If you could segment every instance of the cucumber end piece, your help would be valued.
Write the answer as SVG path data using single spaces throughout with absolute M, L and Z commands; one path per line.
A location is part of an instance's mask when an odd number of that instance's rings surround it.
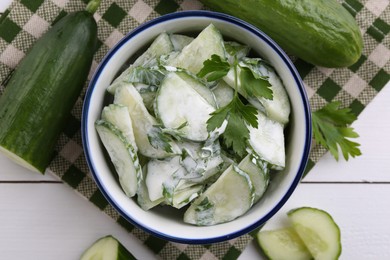
M 34 172 L 38 172 L 39 173 L 44 174 L 45 170 L 45 167 L 37 167 L 33 165 L 32 164 L 16 154 L 2 146 L 0 146 L 0 153 L 4 154 L 6 157 L 10 159 L 17 164 L 25 168 Z

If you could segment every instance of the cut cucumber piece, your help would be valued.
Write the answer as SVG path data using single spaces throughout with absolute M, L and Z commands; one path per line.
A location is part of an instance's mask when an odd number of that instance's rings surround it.
M 208 225 L 213 225 L 230 221 L 242 215 L 248 211 L 253 204 L 254 196 L 254 189 L 252 183 L 248 174 L 242 171 L 236 166 L 232 165 L 219 177 L 217 181 L 210 186 L 200 197 L 196 199 L 186 211 L 184 215 L 184 222 L 201 226 Z
M 244 91 L 242 90 L 241 85 L 239 78 L 238 79 L 238 92 L 247 99 L 249 103 L 264 113 L 273 120 L 281 123 L 282 124 L 287 124 L 289 121 L 290 110 L 291 110 L 288 96 L 284 86 L 281 80 L 274 70 L 274 69 L 266 65 L 260 62 L 256 65 L 251 66 L 256 67 L 256 71 L 261 75 L 267 77 L 272 89 L 273 93 L 273 100 L 262 98 L 248 97 Z M 234 88 L 235 84 L 234 75 L 234 70 L 230 69 L 228 73 L 223 79 L 230 87 Z M 245 63 L 240 62 L 240 66 L 246 67 Z M 239 66 L 237 70 L 238 76 L 241 70 Z
M 143 177 L 138 188 L 137 195 L 137 202 L 143 210 L 148 210 L 164 202 L 164 198 L 163 197 L 154 201 L 151 201 L 149 195 L 148 190 L 146 184 L 147 169 L 148 168 L 144 167 L 142 173 L 143 173 Z
M 145 182 L 148 192 L 150 200 L 153 201 L 160 199 L 164 197 L 164 193 L 168 192 L 171 198 L 175 188 L 179 182 L 181 175 L 183 177 L 185 169 L 181 166 L 180 161 L 180 156 L 173 156 L 175 157 L 168 158 L 164 160 L 160 160 L 154 159 L 150 160 L 147 165 L 147 173 L 146 177 Z
M 165 158 L 172 155 L 177 153 L 180 154 L 180 150 L 176 143 L 172 140 L 170 140 L 169 144 L 173 152 L 169 152 L 162 149 L 153 147 L 149 140 L 148 133 L 153 131 L 155 125 L 159 125 L 154 117 L 150 115 L 143 103 L 142 98 L 138 92 L 131 83 L 126 84 L 117 89 L 114 98 L 114 104 L 121 104 L 127 106 L 132 122 L 135 139 L 138 148 L 140 153 L 145 156 L 152 158 Z
M 200 95 L 211 105 L 215 108 L 217 107 L 216 102 L 216 98 L 213 92 L 206 86 L 196 77 L 188 74 L 189 73 L 183 72 L 177 72 L 177 75 L 180 77 Z
M 117 239 L 110 235 L 101 238 L 95 242 L 84 252 L 80 258 L 80 260 L 134 260 L 136 259 Z
M 231 63 L 233 63 L 235 58 L 238 60 L 239 60 L 245 57 L 249 54 L 250 48 L 249 46 L 240 44 L 240 43 L 232 41 L 225 41 L 224 44 L 226 52 L 226 55 L 228 59 Z
M 204 185 L 194 185 L 196 186 L 191 186 L 185 189 L 176 191 L 173 194 L 171 205 L 176 208 L 179 209 L 187 205 L 199 196 L 203 190 Z
M 171 34 L 170 37 L 170 39 L 173 45 L 175 51 L 180 51 L 186 46 L 191 43 L 194 39 L 193 37 L 185 36 L 187 35 L 175 34 Z
M 260 246 L 264 253 L 269 259 L 278 260 L 308 260 L 313 259 L 310 253 L 303 242 L 293 228 L 289 227 L 276 230 L 268 231 L 260 231 L 257 235 L 257 240 Z
M 207 125 L 206 123 L 215 108 L 206 101 L 198 92 L 193 89 L 189 83 L 181 78 L 176 72 L 171 72 L 166 75 L 166 77 L 162 83 L 157 95 L 155 104 L 156 114 L 160 119 L 165 127 L 172 129 L 178 129 L 177 132 L 181 137 L 195 141 L 205 141 L 208 137 Z
M 255 195 L 254 202 L 255 203 L 262 197 L 268 186 L 269 182 L 269 174 L 264 172 L 257 164 L 256 159 L 250 154 L 248 154 L 239 164 L 238 166 L 240 169 L 248 174 L 252 182 L 255 191 Z
M 212 90 L 216 99 L 217 107 L 220 108 L 225 106 L 229 104 L 233 99 L 234 95 L 234 90 L 224 81 L 222 80 L 218 82 L 218 83 Z
M 138 151 L 138 148 L 136 144 L 131 119 L 129 115 L 129 112 L 126 106 L 115 104 L 111 104 L 105 107 L 104 107 L 102 111 L 101 118 L 106 121 L 109 122 L 115 126 L 121 131 L 125 138 L 127 142 L 131 144 L 136 152 Z
M 196 74 L 200 71 L 203 66 L 203 62 L 208 59 L 214 54 L 218 55 L 224 58 L 225 57 L 225 53 L 222 36 L 217 28 L 212 24 L 211 24 L 203 30 L 192 42 L 183 48 L 181 52 L 176 58 L 171 61 L 169 65 L 172 66 L 185 69 L 189 71 L 194 74 Z
M 142 170 L 140 166 L 137 154 L 135 150 L 132 145 L 128 142 L 122 132 L 116 127 L 112 124 L 103 120 L 99 120 L 95 122 L 95 127 L 103 144 L 106 149 L 115 168 L 119 178 L 119 182 L 123 190 L 128 197 L 132 197 L 136 194 L 139 182 L 142 175 Z
M 339 227 L 328 213 L 320 209 L 308 207 L 301 207 L 288 212 L 288 216 L 292 223 L 293 227 L 308 249 L 315 260 L 321 260 L 338 259 L 342 251 L 341 242 L 341 235 Z
M 161 33 L 153 42 L 147 50 L 140 56 L 135 60 L 132 66 L 137 66 L 150 67 L 150 62 L 160 56 L 171 52 L 175 49 L 172 43 L 168 34 L 166 33 Z
M 257 114 L 258 128 L 253 128 L 252 126 L 248 126 L 249 132 L 249 143 L 252 148 L 257 155 L 263 160 L 271 164 L 272 168 L 282 170 L 285 166 L 285 157 L 284 134 L 284 130 L 283 125 L 266 117 L 260 110 Z

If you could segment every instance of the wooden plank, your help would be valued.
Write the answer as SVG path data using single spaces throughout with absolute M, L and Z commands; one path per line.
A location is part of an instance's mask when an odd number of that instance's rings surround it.
M 341 229 L 342 243 L 342 254 L 340 259 L 390 259 L 390 227 L 389 223 L 390 215 L 390 204 L 387 198 L 390 198 L 390 184 L 319 184 L 311 183 L 309 184 L 301 183 L 290 199 L 274 217 L 264 226 L 264 230 L 277 228 L 285 226 L 289 224 L 286 214 L 289 210 L 297 207 L 308 206 L 320 208 L 325 210 L 332 215 L 334 219 Z M 258 259 L 261 252 L 254 240 L 246 249 L 239 259 Z M 264 256 L 260 259 L 266 259 Z
M 78 259 L 84 250 L 100 237 L 111 234 L 117 238 L 139 259 L 153 259 L 154 255 L 136 239 L 91 203 L 83 199 L 70 188 L 60 183 L 13 184 L 7 183 L 0 183 L 0 259 L 38 259 L 42 260 L 61 259 Z

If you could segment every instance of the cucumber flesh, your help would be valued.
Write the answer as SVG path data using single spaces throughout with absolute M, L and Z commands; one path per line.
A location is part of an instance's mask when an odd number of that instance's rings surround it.
M 159 199 L 152 201 L 149 196 L 148 190 L 146 184 L 146 182 L 147 170 L 145 166 L 142 172 L 143 173 L 143 177 L 140 183 L 137 193 L 137 202 L 143 210 L 148 210 L 158 205 L 163 202 L 164 202 L 164 198 L 162 197 Z
M 248 126 L 249 132 L 249 143 L 252 148 L 257 155 L 263 160 L 271 164 L 273 168 L 278 169 L 283 169 L 285 166 L 285 157 L 284 134 L 284 130 L 283 125 L 266 117 L 262 112 L 258 112 L 257 115 L 258 124 L 258 128 L 253 128 L 252 126 Z
M 266 255 L 269 259 L 280 260 L 308 260 L 313 259 L 310 253 L 303 242 L 293 228 L 289 227 L 280 229 L 268 231 L 260 231 L 257 235 L 257 240 L 262 250 Z
M 224 81 L 222 80 L 218 82 L 218 83 L 212 90 L 216 99 L 217 107 L 220 108 L 225 106 L 229 104 L 233 99 L 234 95 L 234 90 Z
M 341 245 L 341 236 L 339 227 L 328 213 L 321 209 L 306 207 L 295 209 L 288 212 L 288 216 L 292 223 L 293 227 L 308 249 L 314 258 L 319 260 L 338 259 L 341 253 L 342 248 Z
M 187 35 L 175 34 L 171 34 L 170 37 L 170 39 L 173 45 L 174 49 L 174 51 L 180 51 L 186 46 L 191 43 L 194 39 L 193 37 L 185 36 Z
M 162 83 L 157 95 L 155 108 L 157 117 L 159 117 L 165 127 L 172 129 L 177 129 L 178 134 L 184 138 L 195 141 L 205 141 L 208 137 L 207 125 L 206 123 L 215 108 L 211 105 L 196 91 L 192 88 L 190 84 L 174 72 L 170 72 L 166 77 Z
M 102 119 L 112 124 L 118 128 L 121 131 L 125 138 L 127 142 L 131 144 L 136 152 L 138 151 L 138 148 L 136 144 L 131 119 L 129 115 L 129 112 L 126 106 L 115 104 L 111 104 L 105 107 L 104 107 L 102 112 L 101 119 Z
M 110 235 L 109 236 L 103 237 L 98 240 L 93 244 L 84 252 L 80 258 L 80 260 L 134 260 L 136 259 L 117 239 Z
M 255 195 L 254 202 L 255 203 L 262 197 L 266 190 L 268 186 L 269 182 L 269 174 L 264 172 L 256 163 L 257 163 L 255 158 L 250 154 L 248 154 L 239 164 L 238 166 L 240 169 L 248 174 L 252 182 L 255 191 Z
M 154 126 L 158 124 L 155 118 L 149 114 L 143 102 L 142 98 L 138 92 L 132 84 L 128 83 L 129 84 L 124 85 L 116 90 L 114 98 L 114 104 L 119 104 L 127 106 L 132 122 L 134 134 L 136 142 L 138 148 L 140 153 L 145 156 L 152 158 L 165 158 L 171 155 L 177 153 L 181 153 L 176 143 L 172 140 L 170 143 L 173 153 L 168 152 L 162 149 L 157 148 L 153 147 L 149 141 L 148 133 L 152 131 Z
M 254 191 L 253 186 L 248 174 L 240 170 L 235 166 L 230 166 L 200 197 L 196 199 L 186 211 L 184 215 L 184 221 L 187 223 L 194 224 L 202 226 L 207 225 L 213 225 L 230 221 L 242 215 L 249 210 L 253 204 L 254 196 Z
M 95 127 L 103 144 L 107 151 L 115 168 L 119 178 L 119 182 L 123 190 L 128 197 L 131 197 L 135 195 L 137 191 L 140 176 L 142 176 L 141 169 L 138 158 L 137 154 L 134 149 L 132 145 L 128 143 L 121 131 L 112 124 L 103 120 L 99 120 L 95 123 Z
M 169 65 L 175 67 L 182 68 L 187 70 L 194 74 L 197 74 L 203 66 L 203 62 L 208 59 L 214 54 L 218 55 L 224 58 L 225 57 L 225 53 L 222 36 L 217 28 L 212 24 L 211 24 L 203 30 L 191 43 L 184 47 L 178 56 L 174 59 L 173 59 Z

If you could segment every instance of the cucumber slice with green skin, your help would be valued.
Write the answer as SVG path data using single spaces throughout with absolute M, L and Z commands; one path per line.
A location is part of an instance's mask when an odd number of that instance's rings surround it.
M 171 34 L 170 37 L 170 39 L 173 45 L 175 51 L 180 51 L 186 46 L 191 43 L 194 39 L 193 37 L 185 36 L 187 35 L 175 34 Z
M 187 188 L 182 190 L 176 191 L 173 194 L 171 205 L 175 208 L 179 209 L 187 205 L 199 196 L 203 190 L 204 186 L 202 185 L 194 185 L 196 186 L 191 186 Z
M 129 115 L 129 112 L 126 106 L 115 104 L 111 104 L 103 108 L 101 116 L 101 120 L 102 119 L 108 122 L 109 122 L 115 126 L 121 131 L 127 142 L 131 144 L 136 152 L 138 151 L 138 148 L 136 144 L 131 119 Z
M 276 260 L 310 260 L 314 258 L 312 256 L 305 245 L 298 235 L 292 227 L 269 231 L 260 231 L 257 235 L 257 240 L 261 248 L 264 253 L 269 259 Z
M 250 104 L 251 104 L 259 110 L 265 113 L 271 119 L 285 125 L 289 122 L 290 109 L 290 104 L 288 96 L 283 84 L 280 78 L 272 68 L 261 63 L 255 66 L 257 71 L 260 75 L 267 77 L 272 89 L 273 93 L 273 98 L 272 100 L 261 97 L 258 98 L 254 97 L 248 97 L 244 91 L 242 90 L 240 81 L 238 78 L 238 92 L 246 98 Z M 234 71 L 232 68 L 228 73 L 223 79 L 230 87 L 234 88 L 235 84 L 234 75 Z M 246 67 L 245 63 L 240 62 L 240 66 Z M 241 69 L 239 66 L 236 72 L 240 73 Z
M 137 260 L 117 239 L 110 235 L 101 238 L 95 242 L 84 252 L 80 258 L 80 260 L 133 260 Z
M 103 144 L 106 149 L 115 168 L 119 178 L 119 182 L 123 190 L 128 197 L 132 197 L 136 194 L 138 187 L 142 174 L 142 170 L 140 166 L 137 154 L 134 148 L 126 139 L 126 138 L 120 130 L 112 124 L 103 120 L 99 120 L 95 122 L 95 127 Z
M 200 95 L 211 105 L 215 108 L 217 107 L 216 100 L 216 98 L 213 92 L 198 79 L 198 78 L 187 73 L 182 71 L 180 71 L 176 74 L 180 77 Z
M 238 167 L 242 170 L 248 174 L 251 180 L 255 191 L 255 195 L 254 202 L 255 203 L 262 197 L 266 190 L 268 186 L 269 182 L 269 174 L 264 172 L 257 164 L 256 159 L 250 154 L 249 154 L 239 163 Z
M 153 201 L 158 200 L 164 197 L 164 193 L 169 193 L 169 194 L 171 198 L 174 190 L 178 184 L 181 176 L 185 175 L 185 170 L 180 163 L 180 156 L 176 156 L 161 160 L 153 159 L 148 162 L 147 167 L 147 173 L 146 177 L 145 182 L 148 192 L 150 200 Z
M 210 114 L 216 109 L 211 105 L 196 91 L 192 88 L 190 84 L 174 72 L 170 72 L 166 76 L 160 87 L 156 98 L 155 109 L 155 114 L 161 121 L 165 127 L 172 129 L 178 129 L 177 134 L 184 138 L 195 141 L 204 141 L 208 138 L 209 134 L 207 130 L 207 121 L 210 117 Z
M 342 249 L 341 242 L 341 234 L 338 226 L 330 214 L 320 209 L 308 207 L 301 207 L 288 212 L 288 216 L 292 223 L 293 227 L 306 246 L 313 257 L 317 260 L 322 260 L 337 259 L 341 254 Z
M 140 56 L 135 60 L 132 66 L 139 66 L 150 67 L 150 62 L 158 57 L 162 55 L 167 54 L 173 51 L 174 47 L 171 41 L 170 36 L 166 33 L 161 33 L 153 42 L 147 50 Z
M 274 169 L 283 169 L 285 166 L 285 157 L 284 134 L 284 130 L 283 125 L 266 117 L 260 110 L 257 114 L 258 128 L 253 128 L 252 126 L 248 126 L 249 134 L 249 143 L 252 148 L 257 155 L 263 160 L 271 164 Z
M 202 226 L 209 225 L 213 225 L 230 221 L 242 215 L 248 211 L 253 204 L 255 193 L 252 183 L 248 174 L 242 171 L 236 166 L 232 165 L 218 178 L 216 182 L 211 185 L 200 197 L 196 199 L 186 211 L 184 215 L 184 222 Z
M 172 140 L 169 142 L 172 152 L 168 152 L 162 149 L 153 147 L 149 141 L 148 134 L 149 132 L 153 131 L 153 127 L 158 124 L 155 118 L 149 114 L 143 102 L 142 98 L 138 92 L 132 84 L 129 83 L 117 89 L 114 98 L 114 104 L 119 104 L 127 106 L 132 122 L 135 139 L 138 148 L 140 153 L 145 156 L 152 158 L 165 158 L 174 154 L 180 154 L 181 152 L 179 148 L 176 143 Z
M 225 106 L 229 104 L 233 99 L 234 95 L 234 90 L 224 81 L 222 80 L 218 82 L 218 83 L 212 90 L 216 99 L 217 107 L 220 108 Z
M 224 58 L 225 56 L 225 51 L 222 36 L 218 29 L 212 24 L 210 24 L 189 44 L 183 48 L 179 55 L 174 59 L 168 65 L 175 67 L 182 68 L 187 70 L 194 74 L 196 74 L 200 71 L 203 66 L 203 62 L 208 59 L 214 54 L 218 55 Z
M 144 210 L 148 210 L 164 202 L 164 198 L 163 197 L 154 201 L 151 201 L 149 195 L 148 190 L 146 184 L 147 169 L 148 168 L 144 167 L 142 173 L 143 173 L 143 177 L 138 188 L 137 195 L 137 202 L 140 207 Z

